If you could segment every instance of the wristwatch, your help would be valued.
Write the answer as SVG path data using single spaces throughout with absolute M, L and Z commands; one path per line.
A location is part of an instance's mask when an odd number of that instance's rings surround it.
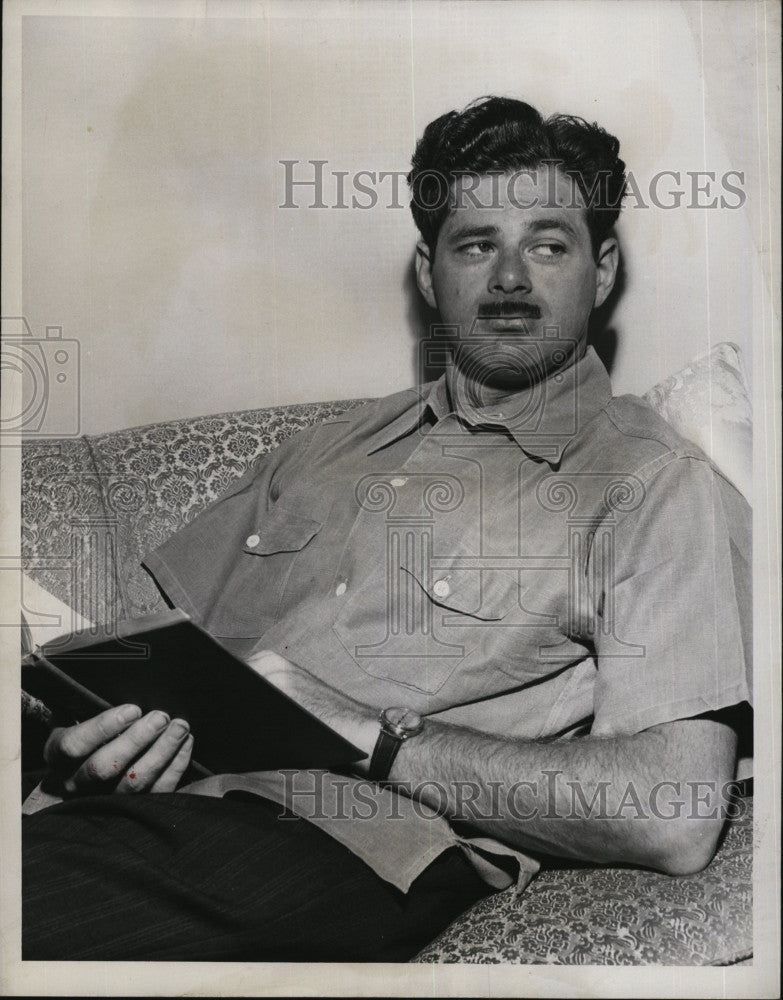
M 421 733 L 426 721 L 416 712 L 410 709 L 394 707 L 385 709 L 379 715 L 381 729 L 373 751 L 369 767 L 368 776 L 373 781 L 385 781 L 388 777 L 393 763 L 401 745 L 405 741 Z

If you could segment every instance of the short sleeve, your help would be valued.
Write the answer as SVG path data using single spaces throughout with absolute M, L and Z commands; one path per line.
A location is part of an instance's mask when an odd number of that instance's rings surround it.
M 751 701 L 751 510 L 741 494 L 705 460 L 689 456 L 675 456 L 645 483 L 638 501 L 628 505 L 633 508 L 605 520 L 595 539 L 587 573 L 601 580 L 595 643 L 598 672 L 594 692 L 594 735 L 630 734 L 660 724 Z
M 255 467 L 240 477 L 211 505 L 159 547 L 144 557 L 143 564 L 172 604 L 182 609 L 212 634 L 221 637 L 237 636 L 258 637 L 271 622 L 274 612 L 273 602 L 258 590 L 265 578 L 250 561 L 241 558 L 249 543 L 258 539 L 258 526 L 267 519 L 279 480 L 291 466 L 296 464 L 312 439 L 312 428 L 306 428 L 257 461 Z

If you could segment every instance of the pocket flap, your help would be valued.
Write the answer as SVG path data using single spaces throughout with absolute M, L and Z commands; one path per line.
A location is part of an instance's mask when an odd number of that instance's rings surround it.
M 263 520 L 245 542 L 244 551 L 249 554 L 266 555 L 282 552 L 299 551 L 321 530 L 322 522 L 276 506 L 264 516 Z

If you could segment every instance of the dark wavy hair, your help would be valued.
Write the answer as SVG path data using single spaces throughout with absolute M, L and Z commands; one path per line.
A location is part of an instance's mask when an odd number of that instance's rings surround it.
M 586 217 L 594 255 L 617 221 L 626 184 L 625 163 L 618 157 L 620 141 L 595 123 L 590 124 L 580 117 L 559 114 L 544 119 L 536 109 L 522 101 L 489 95 L 472 102 L 461 111 L 448 112 L 430 123 L 416 146 L 407 180 L 411 190 L 411 209 L 415 223 L 433 255 L 439 232 L 452 206 L 448 194 L 456 177 L 474 174 L 505 174 L 552 164 L 575 181 L 586 202 Z

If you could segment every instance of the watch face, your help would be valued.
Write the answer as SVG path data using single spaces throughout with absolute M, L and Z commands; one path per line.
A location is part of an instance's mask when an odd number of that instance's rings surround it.
M 396 735 L 403 738 L 414 735 L 420 732 L 424 724 L 420 715 L 411 709 L 394 707 L 385 710 L 382 714 L 383 725 Z

